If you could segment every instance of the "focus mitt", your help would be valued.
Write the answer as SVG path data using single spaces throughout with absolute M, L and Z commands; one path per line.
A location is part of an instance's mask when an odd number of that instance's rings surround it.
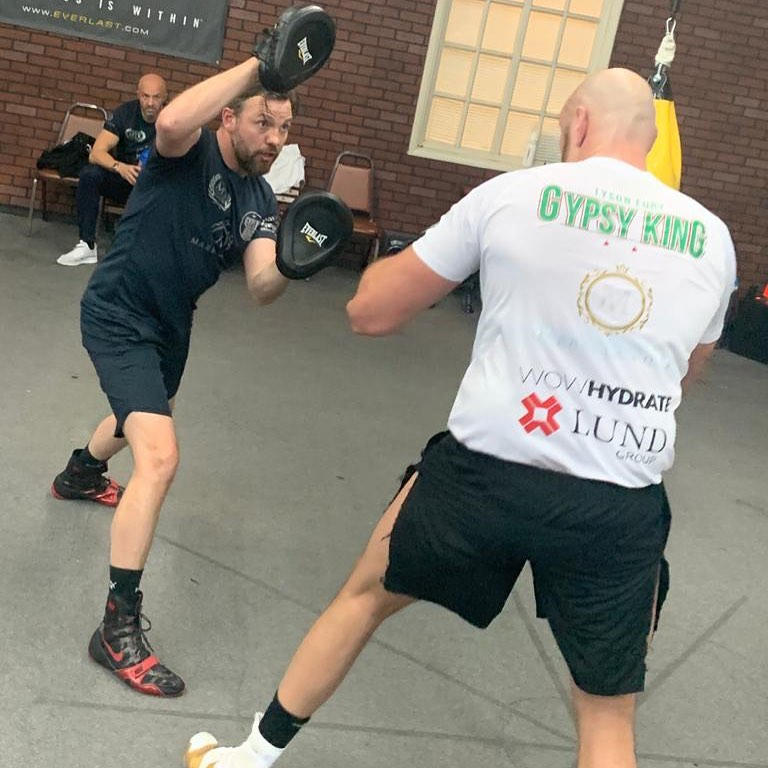
M 282 219 L 278 232 L 276 265 L 279 271 L 288 279 L 303 279 L 311 276 L 327 265 L 344 248 L 353 231 L 353 217 L 351 211 L 341 199 L 329 192 L 319 191 L 305 194 L 299 197 L 290 205 Z
M 330 56 L 335 43 L 335 25 L 332 19 L 319 5 L 293 6 L 284 11 L 272 29 L 266 29 L 256 43 L 253 53 L 259 60 L 259 78 L 262 85 L 272 92 L 285 93 L 313 75 L 324 65 Z

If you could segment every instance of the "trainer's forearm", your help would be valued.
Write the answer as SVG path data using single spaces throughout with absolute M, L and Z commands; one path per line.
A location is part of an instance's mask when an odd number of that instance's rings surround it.
M 271 263 L 266 265 L 248 280 L 248 289 L 250 293 L 260 305 L 266 305 L 271 303 L 281 295 L 287 288 L 289 281 L 285 276 L 280 273 L 275 264 Z
M 225 106 L 250 87 L 258 83 L 258 59 L 252 58 L 226 71 L 212 77 L 184 91 L 161 111 L 157 120 L 157 130 L 176 142 L 190 135 L 217 117 Z

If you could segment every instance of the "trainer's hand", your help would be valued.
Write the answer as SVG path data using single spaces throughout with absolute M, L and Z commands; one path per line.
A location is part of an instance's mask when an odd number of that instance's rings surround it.
M 119 163 L 115 170 L 123 179 L 132 185 L 135 185 L 142 167 L 138 165 L 131 165 L 123 163 Z
M 272 29 L 266 29 L 256 42 L 253 53 L 259 59 L 259 78 L 262 85 L 270 91 L 282 93 L 287 92 L 317 72 L 329 59 L 335 43 L 335 24 L 331 18 L 319 5 L 308 5 L 301 7 L 296 6 L 285 10 Z
M 278 234 L 276 265 L 280 273 L 290 279 L 304 279 L 311 276 L 329 264 L 345 246 L 353 231 L 353 217 L 351 211 L 339 197 L 327 192 L 311 192 L 298 197 L 287 210 L 281 222 Z

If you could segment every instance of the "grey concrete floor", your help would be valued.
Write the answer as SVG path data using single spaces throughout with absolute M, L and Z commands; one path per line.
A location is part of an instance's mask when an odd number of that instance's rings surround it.
M 92 504 L 56 502 L 49 494 L 50 480 L 107 409 L 78 336 L 78 301 L 92 267 L 62 268 L 54 260 L 77 240 L 73 225 L 36 222 L 33 237 L 26 238 L 23 218 L 0 214 L 0 390 L 2 579 L 0 583 L 0 753 L 6 766 L 177 767 L 188 735 L 205 727 L 226 743 L 243 739 L 254 712 L 268 702 L 293 649 L 345 577 L 395 487 L 397 476 L 432 433 L 442 428 L 470 351 L 476 317 L 461 313 L 459 298 L 451 296 L 396 337 L 375 340 L 356 337 L 346 329 L 343 308 L 357 281 L 355 272 L 332 267 L 309 282 L 294 284 L 281 300 L 267 309 L 250 306 L 240 273 L 228 273 L 202 300 L 176 414 L 183 460 L 165 507 L 144 581 L 145 610 L 155 624 L 149 637 L 165 662 L 187 679 L 188 693 L 175 702 L 145 698 L 118 683 L 86 657 L 87 640 L 100 619 L 106 589 L 110 511 Z M 705 379 L 681 408 L 677 466 L 667 477 L 674 517 L 671 541 L 672 589 L 649 662 L 648 688 L 638 711 L 638 747 L 642 766 L 726 766 L 733 768 L 768 766 L 768 603 L 764 580 L 768 575 L 768 367 L 720 350 Z M 567 702 L 567 678 L 547 626 L 533 618 L 532 590 L 526 573 L 503 615 L 483 633 L 433 606 L 416 605 L 383 626 L 335 697 L 316 716 L 279 762 L 286 767 L 383 768 L 390 765 L 568 768 L 574 763 L 574 735 Z M 130 470 L 130 455 L 118 456 L 111 472 L 124 481 Z

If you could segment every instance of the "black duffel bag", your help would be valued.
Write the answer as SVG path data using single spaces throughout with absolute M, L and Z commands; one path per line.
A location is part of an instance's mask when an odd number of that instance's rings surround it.
M 38 159 L 36 164 L 38 169 L 54 169 L 63 177 L 77 177 L 82 169 L 88 162 L 89 155 L 95 138 L 83 132 L 78 132 L 67 141 L 50 149 L 43 151 Z

